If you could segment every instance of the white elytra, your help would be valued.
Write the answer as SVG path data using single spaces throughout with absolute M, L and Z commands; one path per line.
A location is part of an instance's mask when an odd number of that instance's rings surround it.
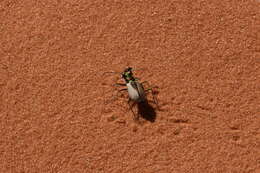
M 134 81 L 130 81 L 130 82 L 126 84 L 128 92 L 130 99 L 136 102 L 140 102 L 145 101 L 146 97 L 145 99 L 145 92 L 143 87 L 142 84 L 138 83 L 140 82 Z

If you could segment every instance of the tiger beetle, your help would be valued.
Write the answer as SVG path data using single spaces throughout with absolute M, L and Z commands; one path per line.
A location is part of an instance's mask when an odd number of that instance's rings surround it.
M 147 81 L 139 82 L 139 79 L 135 77 L 134 76 L 132 70 L 134 69 L 130 67 L 128 67 L 121 73 L 120 73 L 122 78 L 124 79 L 125 83 L 116 83 L 116 85 L 122 86 L 126 86 L 127 88 L 120 89 L 119 92 L 128 90 L 128 96 L 129 94 L 128 104 L 131 110 L 135 117 L 136 119 L 137 117 L 132 108 L 133 108 L 134 105 L 141 103 L 148 103 L 147 97 L 146 96 L 147 92 L 149 92 L 150 91 L 153 97 L 153 101 L 156 105 L 158 109 L 157 99 L 156 101 L 154 94 L 153 87 L 148 86 L 150 87 L 148 89 L 144 89 L 143 84 L 146 83 L 149 85 L 149 82 Z M 110 73 L 119 73 L 117 72 L 107 72 Z M 133 104 L 131 105 L 130 103 L 132 102 Z

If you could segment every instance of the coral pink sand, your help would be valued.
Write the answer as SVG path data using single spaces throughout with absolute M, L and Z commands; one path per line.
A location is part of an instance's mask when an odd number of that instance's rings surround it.
M 70 173 L 186 173 L 260 173 L 260 61 L 259 22 L 260 2 L 256 0 L 190 1 L 186 0 L 166 1 L 145 0 L 135 1 L 103 1 L 99 0 L 55 1 L 50 0 L 42 1 L 25 0 L 21 1 L 1 0 L 0 6 L 0 173 L 45 173 L 49 172 Z M 138 121 L 133 121 L 133 115 L 127 104 L 127 92 L 116 97 L 116 90 L 121 88 L 113 85 L 117 82 L 123 82 L 119 74 L 102 74 L 107 71 L 120 71 L 129 66 L 141 69 L 134 72 L 136 76 L 154 86 L 158 86 L 156 96 L 159 103 L 159 110 L 151 101 L 147 106 L 136 105 L 133 110 L 141 115 Z M 152 96 L 148 94 L 148 99 L 152 100 Z

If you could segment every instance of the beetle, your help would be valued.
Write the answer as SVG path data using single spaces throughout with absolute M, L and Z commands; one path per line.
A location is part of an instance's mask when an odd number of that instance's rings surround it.
M 128 90 L 128 97 L 129 95 L 128 103 L 131 110 L 135 117 L 135 118 L 137 117 L 133 110 L 132 109 L 134 105 L 141 103 L 147 103 L 148 101 L 146 95 L 147 97 L 147 92 L 151 91 L 153 98 L 153 100 L 157 107 L 158 108 L 157 100 L 155 98 L 153 88 L 149 86 L 149 88 L 148 89 L 144 89 L 143 84 L 146 83 L 149 85 L 149 82 L 147 81 L 139 82 L 139 79 L 134 76 L 132 71 L 133 69 L 132 67 L 128 67 L 121 73 L 121 77 L 124 79 L 125 83 L 116 83 L 116 85 L 122 86 L 126 86 L 127 88 L 120 89 L 119 92 Z M 133 103 L 131 106 L 130 102 L 134 102 Z M 111 72 L 114 73 L 118 73 L 116 72 Z

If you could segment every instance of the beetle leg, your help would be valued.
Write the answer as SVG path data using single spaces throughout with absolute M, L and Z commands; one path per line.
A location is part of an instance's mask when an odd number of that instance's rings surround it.
M 140 83 L 142 84 L 146 83 L 150 89 L 151 87 L 151 86 L 149 82 L 148 81 L 144 81 Z
M 149 86 L 149 82 L 148 81 L 144 81 L 142 82 L 141 83 L 141 84 L 146 83 L 148 83 Z
M 119 92 L 116 94 L 123 92 L 121 91 L 126 91 L 127 89 L 128 88 L 124 88 L 117 91 Z
M 134 119 L 137 120 L 139 118 L 134 112 L 132 108 L 133 108 L 133 106 L 137 103 L 133 102 L 134 103 L 130 104 L 131 103 L 131 99 L 129 97 L 128 101 L 129 107 L 133 114 L 134 115 Z
M 124 88 L 119 90 L 117 91 L 119 92 L 127 90 L 127 88 Z
M 144 81 L 140 83 L 142 84 L 146 83 L 148 86 L 148 88 L 158 88 L 158 86 L 153 86 L 151 87 L 150 83 L 148 81 Z
M 113 94 L 113 99 L 116 97 L 118 97 L 119 93 L 123 92 L 121 91 L 126 91 L 127 89 L 128 88 L 124 88 L 119 90 L 118 90 L 116 95 Z
M 126 86 L 126 84 L 122 83 L 117 83 L 114 85 L 122 86 Z
M 153 100 L 159 110 L 158 102 L 155 96 L 154 92 L 152 88 L 149 88 L 144 91 L 147 92 L 151 91 L 152 97 L 153 95 Z
M 117 91 L 119 92 L 116 94 L 123 92 L 121 91 L 126 91 L 127 89 L 128 88 L 124 88 Z

